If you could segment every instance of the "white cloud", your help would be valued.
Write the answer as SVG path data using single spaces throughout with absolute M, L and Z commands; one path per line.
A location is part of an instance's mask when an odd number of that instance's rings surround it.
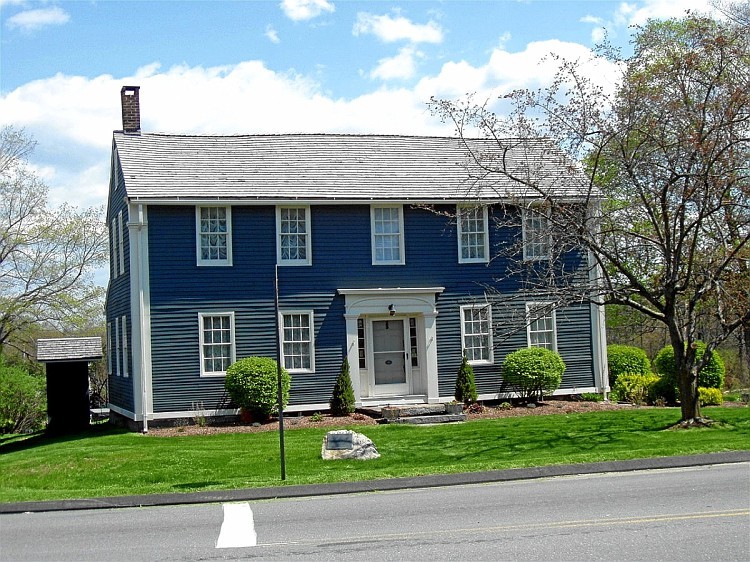
M 70 19 L 69 14 L 60 7 L 54 6 L 53 7 L 27 10 L 23 11 L 16 14 L 7 19 L 6 24 L 9 29 L 18 29 L 28 32 L 36 31 L 45 27 L 55 25 L 65 25 Z
M 281 9 L 288 18 L 294 21 L 302 21 L 312 19 L 324 13 L 331 13 L 335 11 L 335 7 L 333 3 L 328 0 L 283 0 L 280 5 Z
M 401 16 L 393 17 L 386 15 L 376 15 L 365 12 L 358 13 L 352 32 L 355 36 L 371 34 L 386 43 L 405 40 L 414 43 L 441 43 L 443 39 L 443 33 L 441 27 L 432 20 L 425 24 L 416 24 Z
M 270 43 L 279 44 L 280 40 L 277 30 L 270 24 L 268 24 L 265 31 L 264 35 L 272 42 Z
M 53 203 L 66 200 L 78 206 L 100 205 L 106 201 L 112 131 L 121 128 L 120 90 L 123 85 L 139 85 L 143 131 L 185 134 L 330 133 L 379 133 L 413 135 L 451 135 L 454 131 L 429 113 L 425 103 L 432 97 L 457 98 L 476 92 L 476 99 L 489 99 L 519 87 L 535 88 L 549 84 L 556 65 L 551 61 L 539 62 L 552 51 L 571 58 L 587 59 L 589 49 L 569 42 L 549 41 L 529 44 L 523 51 L 513 52 L 497 46 L 484 63 L 476 66 L 464 61 L 447 61 L 436 74 L 422 77 L 413 87 L 381 87 L 352 99 L 336 98 L 324 92 L 323 85 L 312 76 L 270 70 L 262 61 L 252 60 L 233 65 L 209 67 L 180 65 L 163 70 L 157 62 L 141 67 L 129 76 L 100 75 L 94 78 L 60 75 L 30 82 L 0 95 L 0 125 L 11 124 L 24 128 L 39 141 L 31 162 L 44 172 Z M 406 46 L 397 56 L 380 62 L 377 78 L 414 78 L 414 64 L 421 55 L 414 46 Z M 614 80 L 612 67 L 586 68 L 588 74 L 611 86 Z
M 614 16 L 616 21 L 621 22 L 625 22 L 629 25 L 642 25 L 649 19 L 666 19 L 674 17 L 679 18 L 685 16 L 687 10 L 693 12 L 704 13 L 711 12 L 713 9 L 708 0 L 644 0 L 643 2 L 633 3 L 622 2 L 619 6 Z
M 411 79 L 416 73 L 417 66 L 416 61 L 417 58 L 423 58 L 423 54 L 412 46 L 406 46 L 400 50 L 396 56 L 379 60 L 377 67 L 369 74 L 373 78 L 378 78 L 383 80 L 402 79 Z

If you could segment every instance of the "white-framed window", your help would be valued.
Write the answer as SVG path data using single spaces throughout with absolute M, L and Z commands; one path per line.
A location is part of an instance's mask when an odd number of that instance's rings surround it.
M 458 259 L 460 263 L 488 263 L 489 259 L 488 224 L 488 210 L 486 206 L 457 206 Z
M 471 364 L 493 363 L 492 330 L 492 316 L 491 305 L 485 304 L 483 305 L 465 305 L 460 307 L 462 344 L 463 352 Z
M 106 329 L 107 344 L 106 342 L 107 360 L 107 372 L 109 375 L 113 374 L 113 363 L 112 328 L 112 323 L 108 321 Z
M 527 338 L 529 347 L 543 347 L 556 352 L 556 315 L 552 303 L 540 302 L 530 302 L 526 304 L 527 328 Z
M 540 260 L 549 259 L 551 248 L 551 238 L 549 228 L 549 209 L 545 207 L 528 207 L 523 210 L 523 254 L 524 260 Z
M 121 316 L 121 328 L 122 362 L 122 374 L 125 378 L 129 376 L 129 367 L 128 342 L 127 331 L 126 316 Z
M 396 206 L 371 206 L 372 260 L 373 265 L 397 265 L 405 263 L 404 255 L 403 216 L 403 208 L 400 204 Z
M 311 265 L 311 250 L 310 207 L 305 206 L 301 207 L 276 207 L 277 243 L 277 257 L 279 265 Z
M 117 216 L 118 234 L 118 246 L 119 270 L 120 274 L 125 272 L 124 240 L 124 234 L 123 213 L 124 212 L 120 211 Z
M 117 277 L 119 274 L 118 266 L 119 268 L 119 262 L 117 248 L 117 234 L 116 219 L 112 219 L 110 227 L 110 245 L 111 255 L 110 257 L 112 273 L 112 277 Z
M 232 230 L 231 207 L 225 206 L 197 206 L 196 211 L 196 235 L 197 261 L 198 265 L 211 266 L 232 266 Z
M 209 312 L 211 313 L 199 313 L 200 356 L 201 366 L 201 376 L 224 376 L 228 367 L 235 361 L 234 312 Z
M 282 359 L 284 368 L 291 373 L 298 372 L 314 372 L 314 327 L 312 311 L 283 311 L 281 315 Z

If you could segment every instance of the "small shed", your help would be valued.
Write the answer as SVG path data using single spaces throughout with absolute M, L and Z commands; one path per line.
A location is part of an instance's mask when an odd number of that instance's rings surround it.
M 48 431 L 56 433 L 68 433 L 88 428 L 90 417 L 88 363 L 103 358 L 101 337 L 83 337 L 81 338 L 53 338 L 37 340 L 37 360 L 46 364 Z

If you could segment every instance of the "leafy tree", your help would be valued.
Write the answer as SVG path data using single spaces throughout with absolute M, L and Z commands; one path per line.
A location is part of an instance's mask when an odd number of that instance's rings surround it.
M 344 358 L 340 372 L 335 384 L 332 397 L 330 403 L 331 412 L 336 416 L 344 416 L 355 411 L 355 398 L 350 375 L 350 368 L 348 358 Z
M 750 324 L 750 169 L 750 33 L 747 25 L 735 20 L 722 21 L 691 14 L 681 19 L 650 21 L 635 32 L 632 55 L 626 58 L 606 49 L 598 51 L 594 62 L 615 63 L 621 74 L 615 93 L 609 93 L 585 76 L 584 61 L 559 60 L 559 70 L 550 88 L 514 91 L 501 99 L 511 107 L 506 116 L 496 115 L 488 104 L 432 99 L 431 108 L 444 119 L 453 123 L 468 152 L 469 183 L 477 189 L 492 189 L 512 203 L 514 195 L 500 189 L 510 179 L 525 191 L 514 202 L 523 209 L 537 204 L 547 217 L 548 261 L 521 261 L 519 248 L 509 246 L 508 261 L 515 264 L 509 275 L 522 281 L 523 289 L 516 299 L 540 292 L 557 307 L 584 302 L 626 306 L 663 325 L 674 350 L 683 425 L 702 423 L 697 387 L 698 373 L 719 344 Z M 506 155 L 501 159 L 479 149 L 468 137 L 478 133 Z M 576 247 L 591 259 L 570 267 Z M 693 344 L 700 338 L 706 343 L 706 354 L 698 358 Z M 520 226 L 520 213 L 509 213 L 505 224 Z M 555 175 L 549 173 L 548 161 L 562 164 Z M 524 157 L 542 151 L 544 158 Z
M 41 429 L 46 421 L 46 389 L 44 375 L 33 375 L 20 365 L 7 364 L 5 357 L 0 354 L 0 433 L 22 433 Z
M 457 401 L 463 403 L 467 406 L 477 401 L 477 391 L 473 369 L 465 354 L 460 365 L 457 375 L 454 394 Z
M 6 126 L 0 132 L 0 351 L 5 344 L 29 351 L 28 341 L 35 330 L 44 327 L 62 332 L 78 331 L 81 326 L 90 326 L 92 319 L 101 317 L 103 289 L 95 285 L 92 278 L 93 270 L 107 260 L 107 240 L 101 207 L 80 211 L 66 204 L 54 209 L 50 208 L 47 200 L 48 188 L 30 168 L 27 161 L 36 143 L 24 132 Z

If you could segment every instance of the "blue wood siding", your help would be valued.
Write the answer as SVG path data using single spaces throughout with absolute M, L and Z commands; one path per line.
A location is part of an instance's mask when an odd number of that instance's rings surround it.
M 279 267 L 280 307 L 284 310 L 314 310 L 315 373 L 293 375 L 290 404 L 328 403 L 344 355 L 345 341 L 344 298 L 336 293 L 338 288 L 405 287 L 443 286 L 446 290 L 437 297 L 438 366 L 440 395 L 452 395 L 461 355 L 460 305 L 485 297 L 485 286 L 494 282 L 508 265 L 506 256 L 495 259 L 489 264 L 459 264 L 455 225 L 444 216 L 424 209 L 404 207 L 405 265 L 372 266 L 370 230 L 370 209 L 368 205 L 315 205 L 311 207 L 312 265 Z M 275 321 L 273 311 L 274 265 L 276 261 L 275 208 L 271 206 L 234 206 L 232 211 L 233 265 L 229 267 L 196 266 L 195 208 L 191 206 L 149 206 L 149 244 L 154 411 L 159 412 L 189 410 L 197 400 L 207 409 L 227 406 L 222 377 L 200 377 L 198 313 L 234 312 L 237 358 L 253 355 L 276 356 Z M 580 307 L 558 312 L 558 346 L 568 366 L 564 385 L 593 386 L 589 307 Z M 507 353 L 526 345 L 526 333 L 523 329 L 495 348 L 495 365 L 475 369 L 479 393 L 497 393 L 500 389 L 500 364 Z M 490 244 L 493 249 L 502 248 L 518 241 L 518 229 L 490 227 Z M 494 283 L 503 294 L 515 290 L 514 281 Z M 496 322 L 502 321 L 498 310 L 493 312 Z M 452 206 L 437 210 L 453 212 Z
M 128 411 L 134 411 L 134 394 L 133 385 L 134 377 L 131 353 L 133 348 L 130 300 L 130 252 L 128 230 L 128 210 L 125 201 L 124 181 L 119 162 L 115 159 L 111 181 L 107 213 L 107 227 L 111 227 L 112 219 L 116 220 L 119 213 L 123 215 L 123 247 L 125 270 L 115 277 L 113 268 L 110 266 L 110 279 L 107 291 L 106 304 L 106 322 L 112 326 L 111 338 L 115 337 L 115 321 L 121 327 L 121 317 L 125 315 L 128 344 L 128 354 L 124 359 L 127 363 L 128 377 L 115 375 L 116 352 L 114 345 L 122 346 L 122 334 L 119 332 L 119 341 L 113 342 L 111 347 L 113 372 L 109 377 L 109 402 Z M 115 244 L 119 244 L 118 234 L 110 230 L 110 236 L 114 237 Z M 109 247 L 111 252 L 112 244 L 110 239 Z M 112 262 L 112 256 L 110 256 L 110 265 Z

